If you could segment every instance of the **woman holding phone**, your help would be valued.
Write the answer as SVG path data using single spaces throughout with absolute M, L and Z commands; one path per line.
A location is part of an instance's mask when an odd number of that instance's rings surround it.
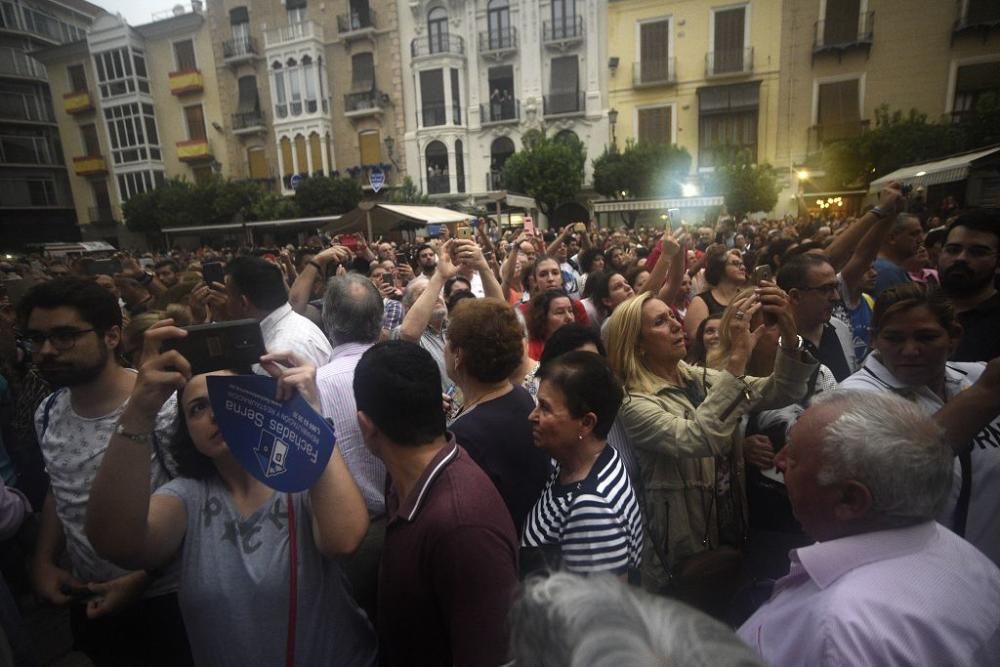
M 160 351 L 161 342 L 188 334 L 165 319 L 146 332 L 142 366 L 132 394 L 109 445 L 91 491 L 86 533 L 97 551 L 110 560 L 132 568 L 155 570 L 178 558 L 181 569 L 179 600 L 196 664 L 218 666 L 315 664 L 368 665 L 375 663 L 375 647 L 370 625 L 344 586 L 343 577 L 333 557 L 354 552 L 369 526 L 364 501 L 339 451 L 335 449 L 323 474 L 306 493 L 279 494 L 250 475 L 237 461 L 224 439 L 209 402 L 207 375 L 234 375 L 230 370 L 192 376 L 190 364 L 178 350 Z M 150 455 L 152 423 L 160 407 L 175 390 L 178 395 L 178 429 L 171 447 L 181 475 L 151 494 L 146 466 Z M 314 368 L 293 352 L 261 356 L 261 366 L 278 381 L 278 400 L 287 400 L 297 391 L 314 409 L 319 410 Z

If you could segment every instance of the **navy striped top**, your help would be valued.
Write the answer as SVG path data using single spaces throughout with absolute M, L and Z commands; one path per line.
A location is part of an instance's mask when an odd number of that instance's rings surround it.
M 560 466 L 556 463 L 543 492 L 529 514 L 523 530 L 522 547 L 559 546 L 561 569 L 578 574 L 606 573 L 625 574 L 637 571 L 640 565 L 643 542 L 643 528 L 639 507 L 623 461 L 614 448 L 606 446 L 584 480 L 567 484 L 559 484 Z

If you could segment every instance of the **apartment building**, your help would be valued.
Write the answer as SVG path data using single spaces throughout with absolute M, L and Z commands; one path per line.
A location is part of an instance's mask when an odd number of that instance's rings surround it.
M 67 172 L 64 162 L 48 74 L 45 66 L 31 55 L 36 50 L 80 39 L 101 9 L 83 0 L 3 0 L 0 4 L 0 234 L 7 240 L 6 249 L 24 243 L 75 239 L 79 237 Z
M 687 149 L 693 158 L 691 186 L 698 184 L 698 175 L 713 171 L 720 147 L 729 146 L 745 149 L 754 161 L 774 163 L 778 142 L 778 119 L 779 66 L 784 66 L 779 47 L 782 23 L 781 2 L 753 0 L 738 2 L 703 0 L 608 0 L 608 85 L 610 106 L 617 112 L 614 132 L 619 145 L 628 140 L 659 143 L 675 143 Z
M 429 0 L 398 0 L 401 33 L 408 41 L 403 47 L 403 92 L 406 109 L 407 170 L 431 198 L 473 203 L 487 192 L 503 191 L 502 166 L 521 147 L 524 133 L 535 128 L 553 136 L 575 137 L 584 143 L 588 156 L 585 181 L 592 179 L 591 161 L 609 144 L 605 66 L 607 60 L 606 33 L 607 0 Z
M 209 14 L 228 133 L 234 137 L 227 148 L 235 177 L 274 181 L 284 194 L 292 194 L 294 184 L 301 177 L 336 173 L 357 177 L 366 188 L 373 168 L 385 171 L 387 183 L 397 183 L 405 166 L 403 107 L 399 37 L 395 0 L 225 0 L 209 4 Z
M 808 208 L 815 208 L 819 200 L 839 196 L 845 207 L 855 207 L 865 192 L 841 190 L 839 184 L 831 183 L 822 170 L 822 151 L 830 142 L 864 133 L 873 126 L 875 110 L 883 104 L 906 113 L 912 108 L 928 115 L 932 121 L 956 120 L 974 108 L 979 97 L 989 92 L 1000 94 L 1000 1 L 988 0 L 785 0 L 781 25 L 781 92 L 777 114 L 781 129 L 775 163 L 801 176 L 781 198 L 784 202 L 797 193 Z
M 231 176 L 228 164 L 223 161 L 226 140 L 210 35 L 201 3 L 195 0 L 190 7 L 178 6 L 147 24 L 131 27 L 120 17 L 104 14 L 96 20 L 84 39 L 39 51 L 35 56 L 46 63 L 53 91 L 61 100 L 56 113 L 77 214 L 85 237 L 112 239 L 128 237 L 121 223 L 121 205 L 132 196 L 153 189 L 170 177 L 181 177 L 199 183 L 213 175 Z

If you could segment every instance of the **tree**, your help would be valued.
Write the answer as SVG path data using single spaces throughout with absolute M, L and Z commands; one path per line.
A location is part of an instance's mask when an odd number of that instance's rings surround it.
M 347 177 L 313 177 L 304 179 L 297 188 L 294 196 L 294 200 L 301 215 L 305 217 L 340 214 L 345 213 L 355 208 L 361 200 L 362 194 L 361 187 L 357 180 Z
M 204 188 L 200 188 L 181 178 L 173 178 L 166 181 L 154 190 L 132 196 L 122 207 L 127 227 L 132 231 L 145 232 L 158 232 L 164 228 L 202 224 L 210 224 L 216 222 L 213 211 L 211 192 Z
M 687 150 L 678 146 L 650 143 L 639 143 L 628 141 L 622 153 L 615 149 L 607 150 L 593 162 L 594 170 L 594 189 L 606 197 L 614 199 L 623 199 L 679 196 L 682 191 L 682 184 L 690 169 L 691 157 Z M 627 226 L 633 227 L 638 217 L 638 212 L 629 212 L 625 218 Z
M 525 136 L 524 149 L 507 158 L 503 170 L 503 178 L 509 190 L 527 195 L 535 199 L 541 212 L 548 217 L 559 204 L 574 200 L 582 187 L 586 157 L 585 147 L 579 140 L 550 138 L 540 133 Z
M 713 189 L 723 195 L 727 209 L 739 221 L 745 214 L 757 211 L 770 211 L 777 203 L 779 190 L 777 172 L 770 164 L 764 163 L 759 164 L 753 163 L 748 152 L 744 150 L 717 151 L 718 160 L 711 182 Z
M 406 176 L 398 187 L 387 190 L 383 200 L 385 203 L 396 204 L 409 204 L 426 205 L 430 203 L 430 199 L 420 188 L 416 186 L 410 177 Z

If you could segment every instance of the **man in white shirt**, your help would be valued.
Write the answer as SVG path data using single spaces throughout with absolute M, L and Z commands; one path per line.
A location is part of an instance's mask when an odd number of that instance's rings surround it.
M 253 319 L 259 321 L 265 346 L 268 351 L 293 351 L 302 356 L 318 368 L 328 363 L 332 354 L 332 348 L 329 341 L 320 329 L 307 318 L 295 312 L 288 301 L 288 291 L 281 271 L 276 265 L 261 258 L 243 256 L 234 259 L 227 264 L 226 291 L 227 295 L 226 312 L 228 320 Z M 254 371 L 263 374 L 258 365 L 254 365 Z
M 811 665 L 1000 665 L 1000 570 L 974 547 L 934 521 L 951 489 L 952 451 L 945 443 L 942 429 L 917 406 L 892 394 L 836 391 L 808 409 L 791 430 L 775 464 L 783 473 L 793 511 L 805 531 L 819 542 L 792 552 L 790 573 L 777 582 L 771 599 L 740 628 L 739 635 L 772 667 Z

